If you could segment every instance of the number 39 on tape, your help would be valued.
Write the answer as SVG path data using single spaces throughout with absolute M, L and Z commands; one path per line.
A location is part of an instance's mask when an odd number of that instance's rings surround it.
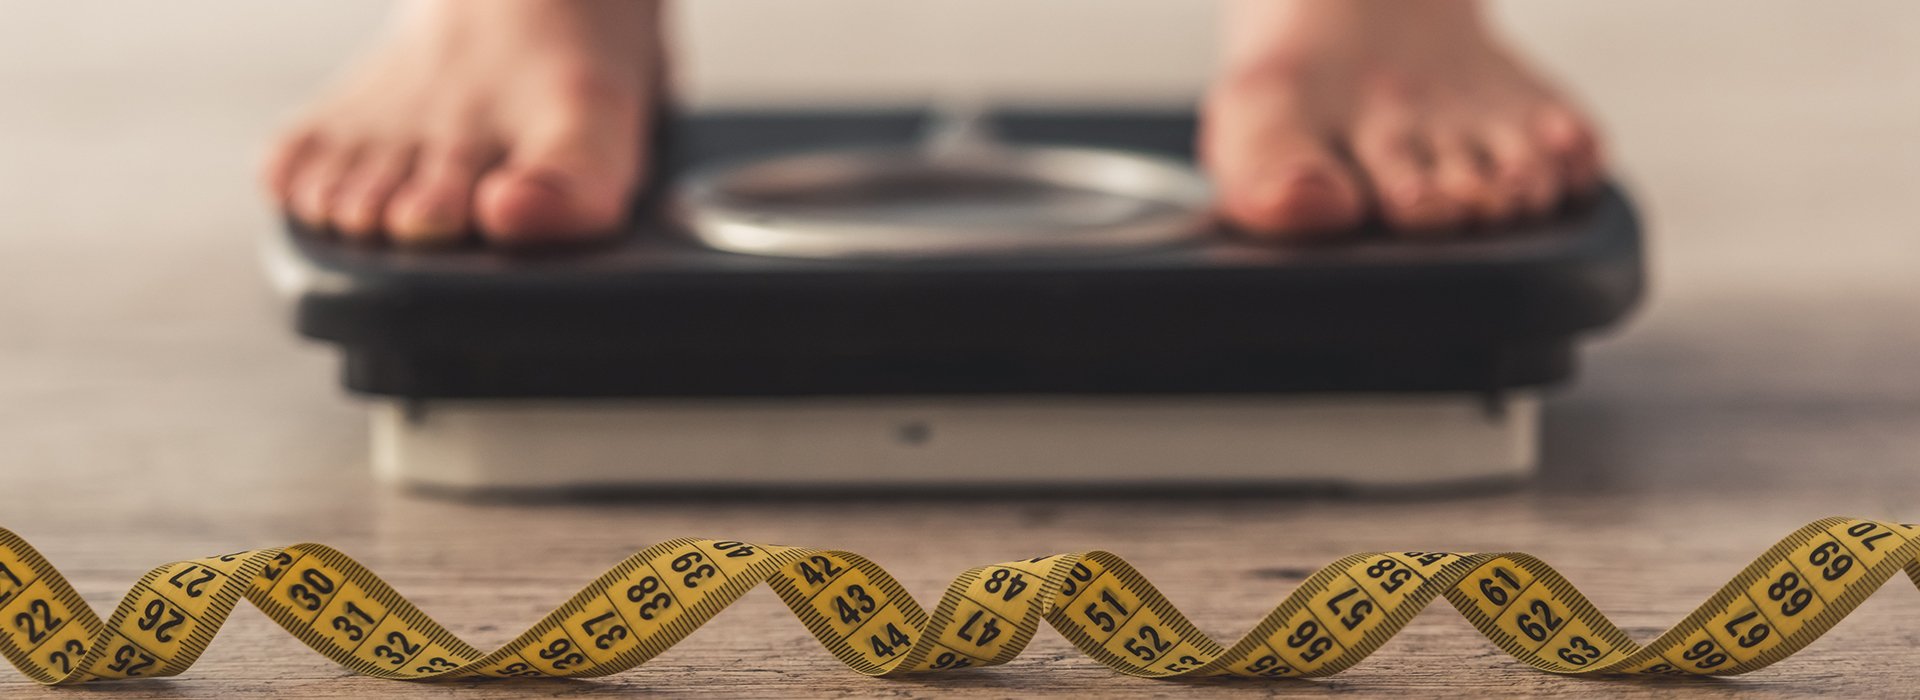
M 1314 573 L 1236 644 L 1223 645 L 1202 634 L 1126 561 L 1102 551 L 1057 555 L 980 567 L 959 576 L 929 613 L 883 569 L 851 552 L 697 539 L 667 541 L 635 554 L 601 576 L 512 642 L 486 653 L 450 634 L 350 557 L 320 544 L 299 544 L 170 563 L 149 571 L 103 622 L 39 553 L 13 533 L 0 529 L 0 650 L 23 674 L 53 684 L 175 675 L 190 667 L 240 600 L 246 600 L 321 655 L 360 674 L 400 681 L 479 677 L 591 677 L 633 669 L 672 646 L 753 587 L 766 582 L 826 649 L 852 670 L 875 677 L 1002 665 L 1018 655 L 1045 621 L 1089 657 L 1123 674 L 1142 677 L 1227 676 L 1294 678 L 1328 676 L 1360 663 L 1438 596 L 1443 597 L 1501 650 L 1538 669 L 1559 674 L 1726 675 L 1748 672 L 1782 660 L 1814 640 L 1902 569 L 1920 585 L 1920 531 L 1911 525 L 1832 517 L 1799 529 L 1769 549 L 1677 626 L 1644 646 L 1627 637 L 1545 562 L 1521 553 L 1378 552 L 1348 556 Z

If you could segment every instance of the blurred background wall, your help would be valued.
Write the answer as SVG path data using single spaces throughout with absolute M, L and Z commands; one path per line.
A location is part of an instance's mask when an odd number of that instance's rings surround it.
M 1817 3 L 1798 0 L 1531 0 L 1497 5 L 1510 33 L 1594 107 L 1610 138 L 1619 170 L 1640 194 L 1655 236 L 1653 313 L 1642 317 L 1631 353 L 1704 353 L 1719 323 L 1761 324 L 1771 333 L 1812 334 L 1836 362 L 1751 378 L 1757 391 L 1817 392 L 1848 382 L 1871 392 L 1879 379 L 1843 374 L 1850 355 L 1896 352 L 1905 345 L 1861 341 L 1870 334 L 1906 332 L 1830 309 L 1909 304 L 1920 260 L 1920 3 L 1892 0 Z M 93 326 L 135 313 L 161 321 L 151 333 L 230 333 L 233 304 L 264 304 L 264 294 L 209 281 L 255 279 L 250 239 L 273 226 L 251 178 L 258 145 L 343 60 L 375 35 L 385 0 L 0 0 L 0 274 L 34 298 L 0 298 L 0 310 L 17 325 L 0 342 L 84 348 Z M 1213 6 L 1195 0 L 708 0 L 681 4 L 687 93 L 696 104 L 916 102 L 944 88 L 972 85 L 1009 100 L 1095 102 L 1184 100 L 1198 94 L 1212 62 Z M 150 256 L 154 264 L 111 279 L 76 279 L 99 256 Z M 1711 350 L 1764 356 L 1764 346 Z M 1711 372 L 1710 362 L 1672 365 Z
M 1920 176 L 1920 4 L 1895 0 L 1812 3 L 1795 0 L 1532 0 L 1497 5 L 1512 33 L 1599 111 L 1626 172 L 1663 205 L 1701 188 L 1741 192 L 1713 226 L 1667 226 L 1671 235 L 1715 239 L 1716 268 L 1759 283 L 1809 272 L 1808 268 L 1753 270 L 1743 250 L 1747 215 L 1776 224 L 1784 217 L 1803 216 L 1808 235 L 1882 253 L 1833 259 L 1833 265 L 1892 265 L 1913 260 L 1914 236 L 1873 235 L 1849 223 L 1850 211 L 1901 208 Z M 207 151 L 257 141 L 347 56 L 375 37 L 386 0 L 0 0 L 0 208 L 14 216 L 52 206 L 65 218 L 102 202 L 116 186 L 173 189 L 190 201 L 243 183 L 251 153 Z M 1213 62 L 1214 3 L 1191 0 L 732 0 L 679 3 L 685 93 L 696 104 L 919 102 L 932 94 L 970 88 L 1022 102 L 1169 102 L 1197 95 Z M 133 235 L 72 225 L 70 235 Z M 197 138 L 211 130 L 229 139 Z

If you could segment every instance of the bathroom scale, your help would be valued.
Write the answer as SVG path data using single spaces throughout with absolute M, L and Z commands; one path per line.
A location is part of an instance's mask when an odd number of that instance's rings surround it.
M 636 202 L 631 230 L 603 244 L 555 250 L 406 250 L 348 243 L 292 224 L 268 237 L 268 265 L 301 335 L 340 348 L 343 384 L 372 407 L 372 465 L 384 479 L 419 487 L 488 491 L 924 489 L 1072 486 L 1085 489 L 1395 489 L 1522 480 L 1535 468 L 1541 393 L 1572 381 L 1579 342 L 1623 319 L 1643 291 L 1642 235 L 1629 199 L 1613 186 L 1540 222 L 1431 240 L 1404 240 L 1373 229 L 1315 246 L 1256 242 L 1217 222 L 1193 161 L 1191 113 L 1141 110 L 999 111 L 962 122 L 905 111 L 709 112 L 676 116 L 661 129 L 656 185 Z

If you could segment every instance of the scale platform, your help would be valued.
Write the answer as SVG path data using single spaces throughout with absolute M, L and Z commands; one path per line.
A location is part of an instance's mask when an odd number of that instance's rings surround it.
M 293 302 L 298 333 L 341 348 L 346 388 L 373 401 L 373 467 L 387 480 L 428 488 L 486 491 L 921 489 L 1073 486 L 1100 489 L 1401 489 L 1525 479 L 1535 467 L 1540 393 L 1573 378 L 1577 341 L 1622 319 L 1642 294 L 1642 244 L 1636 216 L 1622 192 L 1610 189 L 1542 224 L 1439 241 L 1402 241 L 1373 230 L 1342 244 L 1287 247 L 1246 242 L 1221 229 L 1170 246 L 1065 255 L 802 258 L 720 252 L 689 235 L 662 193 L 641 199 L 631 234 L 597 247 L 528 254 L 481 248 L 419 252 L 356 245 L 293 229 L 268 239 L 269 270 Z M 905 112 L 703 113 L 675 119 L 663 132 L 665 182 L 709 165 L 807 149 L 915 143 L 928 117 Z M 1192 160 L 1193 116 L 1180 112 L 997 112 L 989 120 L 1005 143 L 1089 146 Z

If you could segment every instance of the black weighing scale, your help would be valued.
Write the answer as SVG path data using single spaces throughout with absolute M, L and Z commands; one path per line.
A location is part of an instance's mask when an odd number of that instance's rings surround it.
M 270 238 L 269 269 L 293 301 L 298 332 L 342 348 L 346 388 L 373 400 L 373 463 L 380 476 L 409 485 L 461 489 L 946 488 L 960 486 L 1395 488 L 1522 479 L 1535 467 L 1540 392 L 1573 377 L 1576 340 L 1620 320 L 1642 293 L 1642 245 L 1634 210 L 1613 188 L 1543 224 L 1440 241 L 1400 241 L 1375 231 L 1333 246 L 1280 246 L 1247 242 L 1218 229 L 1205 214 L 1206 186 L 1190 168 L 1194 118 L 1181 112 L 1011 112 L 954 125 L 918 112 L 706 113 L 676 119 L 664 130 L 666 187 L 641 203 L 632 234 L 598 247 L 529 255 L 481 248 L 426 252 L 359 246 L 296 231 Z

